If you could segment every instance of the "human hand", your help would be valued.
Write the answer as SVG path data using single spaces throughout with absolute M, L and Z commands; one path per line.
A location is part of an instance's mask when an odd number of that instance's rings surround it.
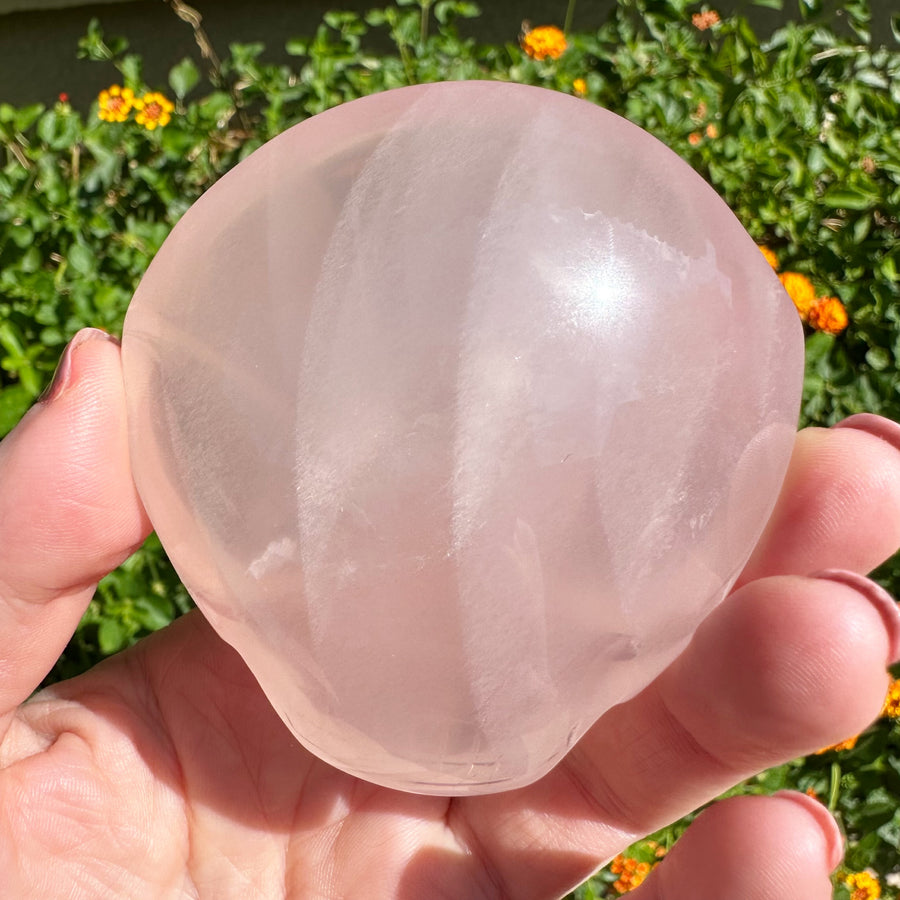
M 607 713 L 556 769 L 531 787 L 495 795 L 451 799 L 395 792 L 356 780 L 316 759 L 290 736 L 236 653 L 195 612 L 84 675 L 28 698 L 70 638 L 98 580 L 140 544 L 150 527 L 130 477 L 118 347 L 97 332 L 85 332 L 70 349 L 51 398 L 37 405 L 0 447 L 0 895 L 12 898 L 381 898 L 536 898 L 560 896 L 631 842 L 704 803 L 749 774 L 855 734 L 878 714 L 887 684 L 885 665 L 900 653 L 900 617 L 892 600 L 858 575 L 810 576 L 825 568 L 867 572 L 900 546 L 900 429 L 872 416 L 855 417 L 839 428 L 801 432 L 781 499 L 736 591 L 701 627 L 687 651 L 643 693 Z M 831 895 L 828 873 L 840 859 L 840 836 L 827 811 L 802 794 L 729 799 L 705 812 L 648 880 L 633 892 L 634 900 L 789 900 L 823 900 Z

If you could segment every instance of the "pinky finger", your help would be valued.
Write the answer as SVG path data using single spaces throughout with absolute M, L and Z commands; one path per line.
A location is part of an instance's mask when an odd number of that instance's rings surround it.
M 629 893 L 633 900 L 813 900 L 829 900 L 832 896 L 830 873 L 839 865 L 842 855 L 842 839 L 836 824 L 826 809 L 804 794 L 785 792 L 771 797 L 741 796 L 717 803 L 699 816 L 669 854 L 640 887 Z

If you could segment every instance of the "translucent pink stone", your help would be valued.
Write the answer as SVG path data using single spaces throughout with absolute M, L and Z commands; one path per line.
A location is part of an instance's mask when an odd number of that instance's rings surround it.
M 312 752 L 348 772 L 394 788 L 437 794 L 482 793 L 525 785 L 548 771 L 602 713 L 644 688 L 685 646 L 698 624 L 726 594 L 769 516 L 791 452 L 802 376 L 802 330 L 792 305 L 758 249 L 714 191 L 669 149 L 627 121 L 571 96 L 520 85 L 473 82 L 416 86 L 352 102 L 304 122 L 260 149 L 208 191 L 176 227 L 141 284 L 126 321 L 124 355 L 135 478 L 152 520 L 184 582 L 218 633 L 238 650 L 288 727 Z

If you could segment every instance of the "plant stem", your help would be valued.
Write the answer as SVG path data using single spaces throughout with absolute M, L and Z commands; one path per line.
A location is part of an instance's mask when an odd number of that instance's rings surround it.
M 564 34 L 568 35 L 571 29 L 576 4 L 577 0 L 568 0 L 568 4 L 566 14 L 564 26 L 563 30 Z
M 0 144 L 4 145 L 15 158 L 23 168 L 29 171 L 34 167 L 29 159 L 25 156 L 22 150 L 17 144 L 15 138 L 8 138 L 4 135 L 0 135 Z
M 420 26 L 420 43 L 423 48 L 427 40 L 430 15 L 430 8 L 432 0 L 420 0 L 421 11 Z
M 833 814 L 836 810 L 840 792 L 841 768 L 839 763 L 835 761 L 831 765 L 831 773 L 830 788 L 828 804 L 828 808 Z
M 180 0 L 165 0 L 175 14 L 192 28 L 196 44 L 200 50 L 202 56 L 208 64 L 210 71 L 210 79 L 214 85 L 228 91 L 234 102 L 236 112 L 242 128 L 246 132 L 250 132 L 250 124 L 243 107 L 243 102 L 235 86 L 224 74 L 221 62 L 205 30 L 202 26 L 202 15 L 194 8 Z

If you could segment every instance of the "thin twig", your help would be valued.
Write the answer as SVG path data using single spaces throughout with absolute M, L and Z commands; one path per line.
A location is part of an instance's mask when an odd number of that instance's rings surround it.
M 565 21 L 563 30 L 565 35 L 569 34 L 571 29 L 574 16 L 574 12 L 577 0 L 569 0 L 567 8 Z
M 202 16 L 199 11 L 180 0 L 165 0 L 179 18 L 191 27 L 202 56 L 209 64 L 211 80 L 215 85 L 228 91 L 234 102 L 236 114 L 238 115 L 242 129 L 246 132 L 250 132 L 250 124 L 246 117 L 241 99 L 234 85 L 225 77 L 220 60 L 208 35 L 202 25 Z
M 191 26 L 197 44 L 204 59 L 208 61 L 215 81 L 221 86 L 225 86 L 225 80 L 221 68 L 221 63 L 209 38 L 202 26 L 202 16 L 199 11 L 179 0 L 166 0 L 178 17 Z
M 420 43 L 423 48 L 427 41 L 430 12 L 431 0 L 420 0 L 421 9 L 420 24 Z
M 21 149 L 14 140 L 10 140 L 5 137 L 0 136 L 0 142 L 2 142 L 26 171 L 31 171 L 33 167 L 33 163 L 24 155 Z

